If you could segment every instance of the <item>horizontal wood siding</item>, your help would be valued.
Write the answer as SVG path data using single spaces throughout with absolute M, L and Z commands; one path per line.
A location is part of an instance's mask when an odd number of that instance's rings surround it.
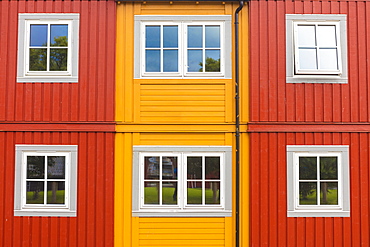
M 250 223 L 250 246 L 281 246 L 304 247 L 308 246 L 323 247 L 353 247 L 370 245 L 369 235 L 369 189 L 370 185 L 369 181 L 370 171 L 369 166 L 370 144 L 370 133 L 251 133 L 250 138 L 251 143 L 250 150 L 250 187 Z M 287 217 L 286 158 L 286 145 L 349 145 L 350 179 L 351 217 L 346 218 L 338 217 L 301 217 L 295 218 Z
M 225 222 L 225 218 L 139 218 L 138 223 L 138 246 L 142 247 L 157 246 L 163 247 L 168 246 L 184 247 L 189 246 L 215 247 L 220 246 L 225 246 L 225 230 L 226 226 Z
M 31 246 L 47 247 L 52 246 L 63 246 L 67 247 L 76 246 L 113 246 L 113 209 L 114 175 L 113 165 L 114 159 L 114 133 L 90 133 L 84 132 L 80 133 L 44 132 L 0 132 L 0 246 L 24 247 Z M 77 217 L 15 217 L 13 212 L 14 208 L 14 184 L 15 150 L 15 144 L 72 145 L 78 145 L 78 179 L 77 202 Z
M 250 1 L 250 97 L 250 120 L 254 122 L 282 122 L 286 121 L 293 122 L 370 122 L 370 112 L 369 107 L 363 107 L 369 105 L 370 93 L 370 88 L 368 83 L 370 67 L 368 60 L 370 56 L 370 1 L 345 0 L 331 1 L 326 0 L 320 1 L 290 1 Z M 286 83 L 286 59 L 285 14 L 347 14 L 348 66 L 349 79 L 348 84 L 318 84 Z
M 0 121 L 40 121 L 44 122 L 57 121 L 61 122 L 76 121 L 114 121 L 114 115 L 115 44 L 116 3 L 112 0 L 102 1 L 75 1 L 68 0 L 64 1 L 0 1 L 0 32 L 1 36 L 0 47 Z M 16 83 L 18 36 L 18 13 L 80 13 L 79 56 L 79 78 L 78 83 Z

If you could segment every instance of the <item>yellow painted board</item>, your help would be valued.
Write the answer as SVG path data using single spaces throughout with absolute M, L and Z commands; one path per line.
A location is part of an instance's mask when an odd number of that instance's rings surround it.
M 181 229 L 181 233 L 184 234 L 210 234 L 208 233 L 217 234 L 225 234 L 225 230 L 223 229 L 209 229 L 203 228 L 205 229 L 194 228 L 190 228 L 192 229 Z M 151 229 L 141 228 L 139 230 L 139 234 L 159 234 L 164 232 L 164 230 L 162 229 L 157 229 L 149 228 Z M 174 228 L 168 229 L 168 227 L 165 231 L 166 233 L 171 234 L 176 234 L 180 231 L 177 229 L 172 229 Z
M 154 234 L 140 234 L 139 238 L 141 239 L 139 240 L 220 240 L 224 241 L 226 235 L 222 234 L 209 234 L 201 233 L 183 234 L 182 229 L 178 229 L 177 233 L 173 234 L 168 233 Z M 167 232 L 165 229 L 163 232 Z
M 175 107 L 190 106 L 210 106 L 208 105 L 215 106 L 223 106 L 225 105 L 224 100 L 208 100 L 208 101 L 200 99 L 198 100 L 159 100 L 161 99 L 155 100 L 144 100 L 142 99 L 140 103 L 143 110 L 144 105 L 145 106 L 165 106 L 170 105 Z
M 193 223 L 202 223 L 206 222 L 213 223 L 224 223 L 225 221 L 225 217 L 167 217 L 141 217 L 140 219 L 140 223 L 149 222 L 153 222 L 158 223 L 162 222 L 167 223 Z
M 207 223 L 209 222 L 195 224 L 190 222 L 185 222 L 180 224 L 176 222 L 177 223 L 171 223 L 167 222 L 163 223 L 158 222 L 154 223 L 152 222 L 150 223 L 140 223 L 140 228 L 142 229 L 146 228 L 147 229 L 169 229 L 173 228 L 182 229 L 201 229 L 205 228 L 210 229 L 217 228 L 224 228 L 226 224 L 222 223 Z
M 140 97 L 140 101 L 165 101 L 163 100 L 170 101 L 202 101 L 200 100 L 208 101 L 225 101 L 225 96 L 210 95 L 206 95 L 199 97 L 200 96 L 184 95 L 179 95 L 173 96 L 171 95 L 164 97 L 160 95 L 155 95 L 145 96 L 141 95 Z
M 176 244 L 181 245 L 185 245 L 192 246 L 195 244 L 201 245 L 202 244 L 208 246 L 215 246 L 219 245 L 223 246 L 224 244 L 224 240 L 208 240 L 210 239 L 202 240 L 176 240 L 168 240 L 163 239 L 159 240 L 139 240 L 139 246 L 142 245 L 161 246 L 176 246 Z

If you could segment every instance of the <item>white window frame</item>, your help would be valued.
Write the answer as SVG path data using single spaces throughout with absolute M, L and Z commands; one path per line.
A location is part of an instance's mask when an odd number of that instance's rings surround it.
M 154 16 L 136 15 L 135 18 L 135 70 L 134 72 L 135 78 L 149 78 L 153 79 L 160 78 L 181 78 L 185 79 L 210 78 L 231 78 L 232 73 L 231 68 L 231 15 L 213 16 L 214 15 L 205 16 Z M 187 62 L 187 25 L 220 25 L 220 72 L 186 72 Z M 178 72 L 145 72 L 145 25 L 178 25 L 178 52 Z
M 132 215 L 143 217 L 230 217 L 232 204 L 232 182 L 231 147 L 227 146 L 133 146 L 133 190 Z M 203 200 L 203 205 L 187 205 L 187 199 L 186 186 L 187 182 L 186 159 L 189 156 L 216 156 L 220 156 L 220 204 L 205 204 Z M 144 204 L 144 156 L 155 156 L 178 157 L 177 176 L 177 205 L 154 205 Z
M 54 13 L 36 14 L 33 13 L 29 14 L 19 13 L 18 34 L 18 63 L 17 82 L 78 82 L 78 59 L 79 37 L 79 14 L 58 14 Z M 68 36 L 67 71 L 29 71 L 30 26 L 33 24 L 45 24 L 49 25 L 54 24 L 64 24 L 68 25 Z M 49 49 L 50 45 L 43 48 Z M 49 63 L 46 64 L 49 68 Z
M 332 14 L 286 14 L 286 79 L 287 83 L 348 83 L 347 64 L 347 50 L 346 15 Z M 337 53 L 338 59 L 338 70 L 325 70 L 321 69 L 313 70 L 307 70 L 299 69 L 298 49 L 297 40 L 297 29 L 298 25 L 332 25 L 336 26 Z
M 76 217 L 77 197 L 77 145 L 16 145 L 15 170 L 15 185 L 14 208 L 14 216 L 51 216 Z M 27 156 L 65 156 L 65 204 L 59 204 L 27 204 L 26 200 L 27 164 Z M 50 181 L 47 179 L 39 179 L 45 182 Z
M 288 207 L 287 216 L 290 217 L 350 217 L 350 204 L 349 159 L 349 146 L 343 145 L 287 145 L 287 203 Z M 338 157 L 338 180 L 332 180 L 338 183 L 338 205 L 299 205 L 299 157 L 303 157 L 301 156 L 308 157 L 306 156 L 317 157 L 334 156 Z

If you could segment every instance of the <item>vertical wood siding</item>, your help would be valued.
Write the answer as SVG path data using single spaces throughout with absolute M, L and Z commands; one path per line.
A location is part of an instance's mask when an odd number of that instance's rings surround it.
M 370 121 L 370 111 L 368 106 L 370 98 L 370 88 L 368 84 L 370 65 L 367 61 L 370 56 L 370 1 L 351 1 L 347 0 L 333 1 L 300 1 L 250 1 L 250 105 L 250 120 L 254 122 L 277 122 L 287 121 L 298 122 L 306 121 L 311 122 L 365 122 Z M 286 83 L 285 72 L 286 61 L 285 14 L 347 14 L 348 68 L 349 79 L 348 84 L 320 84 Z
M 114 121 L 114 115 L 115 44 L 115 28 L 116 4 L 113 0 L 105 1 L 68 1 L 0 1 L 0 33 L 1 37 L 0 44 L 0 121 L 57 121 L 61 122 L 76 121 Z M 18 13 L 80 13 L 79 58 L 79 83 L 16 83 L 18 35 Z
M 369 167 L 370 143 L 370 133 L 251 133 L 251 144 L 250 155 L 251 159 L 250 172 L 251 183 L 250 196 L 250 215 L 251 219 L 250 236 L 251 246 L 297 246 L 304 247 L 313 246 L 317 247 L 324 246 L 346 247 L 353 246 L 370 246 L 369 233 L 369 189 L 370 185 L 369 181 L 370 171 Z M 287 217 L 286 170 L 286 145 L 349 145 L 350 149 L 349 161 L 350 163 L 351 217 Z
M 37 132 L 0 132 L 0 246 L 10 246 L 14 247 L 23 246 L 113 246 L 113 199 L 114 173 L 113 169 L 114 155 L 114 133 L 99 133 Z M 78 145 L 78 180 L 77 203 L 77 217 L 14 217 L 14 184 L 15 150 L 15 144 Z

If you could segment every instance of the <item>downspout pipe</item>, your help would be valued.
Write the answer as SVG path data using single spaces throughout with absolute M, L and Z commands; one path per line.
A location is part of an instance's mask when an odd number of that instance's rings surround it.
M 235 20 L 234 24 L 235 30 L 235 118 L 235 123 L 236 131 L 235 129 L 236 143 L 235 145 L 236 149 L 235 157 L 236 161 L 236 177 L 235 181 L 236 193 L 236 208 L 235 212 L 236 220 L 236 230 L 235 235 L 236 243 L 236 247 L 239 247 L 240 243 L 240 108 L 239 85 L 239 13 L 242 9 L 244 5 L 244 1 L 240 0 L 238 8 L 235 11 Z

